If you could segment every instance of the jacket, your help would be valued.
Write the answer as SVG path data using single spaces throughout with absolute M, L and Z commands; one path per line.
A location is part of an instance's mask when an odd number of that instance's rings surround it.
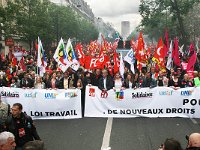
M 21 113 L 20 118 L 14 118 L 11 114 L 8 118 L 6 122 L 6 130 L 14 134 L 15 136 L 15 140 L 17 147 L 21 147 L 26 143 L 30 141 L 36 140 L 40 140 L 40 138 L 38 134 L 34 125 L 33 124 L 32 118 L 24 113 Z
M 113 88 L 113 83 L 114 85 L 113 80 L 110 76 L 107 76 L 106 79 L 106 87 L 107 91 Z M 104 83 L 103 79 L 104 81 L 103 77 L 101 78 L 100 78 L 98 86 L 99 89 L 102 90 L 104 89 Z

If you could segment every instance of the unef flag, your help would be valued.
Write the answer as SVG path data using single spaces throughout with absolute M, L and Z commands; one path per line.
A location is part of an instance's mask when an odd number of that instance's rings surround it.
M 73 47 L 69 38 L 66 48 L 66 50 L 68 63 L 73 70 L 77 71 L 80 65 L 80 64 L 77 59 L 75 53 L 73 49 Z
M 64 43 L 62 37 L 61 40 L 60 40 L 57 48 L 53 57 L 58 64 L 58 67 L 64 72 L 66 71 L 71 64 L 69 62 L 67 58 L 67 56 Z

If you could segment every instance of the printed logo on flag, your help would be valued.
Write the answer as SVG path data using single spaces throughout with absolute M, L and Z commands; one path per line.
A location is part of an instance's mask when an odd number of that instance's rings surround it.
M 124 99 L 124 91 L 117 91 L 119 92 L 115 92 L 115 97 L 117 100 L 121 100 Z
M 89 88 L 89 96 L 94 97 L 95 97 L 95 88 Z
M 184 91 L 181 91 L 181 96 L 191 96 L 193 92 L 193 90 L 188 90 Z

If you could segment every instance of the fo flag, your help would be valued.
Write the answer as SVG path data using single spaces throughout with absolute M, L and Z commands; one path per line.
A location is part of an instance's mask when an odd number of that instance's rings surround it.
M 71 64 L 69 61 L 68 61 L 66 52 L 64 42 L 62 38 L 60 39 L 62 40 L 60 40 L 57 48 L 53 57 L 58 64 L 58 67 L 64 72 L 66 71 Z

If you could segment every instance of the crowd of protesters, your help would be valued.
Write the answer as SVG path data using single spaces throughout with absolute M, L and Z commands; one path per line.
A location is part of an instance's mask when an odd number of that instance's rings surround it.
M 110 76 L 110 72 L 105 69 L 86 70 L 81 66 L 77 71 L 73 71 L 70 67 L 64 74 L 58 67 L 57 64 L 53 58 L 53 54 L 50 50 L 50 52 L 47 56 L 47 63 L 46 72 L 43 77 L 36 76 L 38 71 L 35 57 L 29 55 L 25 57 L 24 64 L 26 66 L 26 70 L 24 70 L 18 65 L 14 66 L 13 67 L 7 56 L 5 59 L 0 58 L 0 87 L 5 86 L 5 87 L 26 88 L 54 89 L 60 89 L 77 88 L 84 89 L 86 85 L 90 84 L 91 85 L 97 86 L 101 89 L 105 89 L 106 87 L 102 88 L 103 80 L 106 76 L 108 80 L 108 89 L 123 88 L 139 88 L 148 87 L 152 88 L 158 86 L 171 87 L 175 89 L 182 88 L 191 87 L 195 86 L 196 87 L 200 86 L 200 71 L 194 71 L 192 77 L 181 67 L 175 67 L 170 70 L 163 71 L 159 70 L 156 66 L 151 65 L 147 67 L 143 67 L 140 71 L 136 69 L 136 71 L 134 74 L 130 71 L 130 67 L 128 63 L 125 63 L 124 74 L 120 76 L 120 72 Z M 199 66 L 198 64 L 195 65 Z
M 171 70 L 159 70 L 159 68 L 154 65 L 149 65 L 146 67 L 141 68 L 141 70 L 136 69 L 135 73 L 133 74 L 130 69 L 130 66 L 125 62 L 124 73 L 122 76 L 119 72 L 113 75 L 106 69 L 102 69 L 86 70 L 81 66 L 76 72 L 69 67 L 64 73 L 60 70 L 56 62 L 53 58 L 53 54 L 51 50 L 47 57 L 47 63 L 46 72 L 42 78 L 36 74 L 38 73 L 36 57 L 30 55 L 26 56 L 24 60 L 25 70 L 19 65 L 12 66 L 12 64 L 9 60 L 8 56 L 5 57 L 5 59 L 0 58 L 0 87 L 28 88 L 43 89 L 62 89 L 77 88 L 82 90 L 82 106 L 84 106 L 84 92 L 87 85 L 91 85 L 98 86 L 99 90 L 106 91 L 112 89 L 116 91 L 118 90 L 142 88 L 166 87 L 170 87 L 176 90 L 176 89 L 190 87 L 200 87 L 200 70 L 198 70 L 199 64 L 196 64 L 197 68 L 190 76 L 181 66 L 177 67 L 171 68 Z M 177 150 L 182 149 L 180 145 L 177 140 L 171 139 L 167 139 L 161 148 L 164 150 L 172 149 Z M 4 134 L 11 138 L 10 141 L 6 139 L 3 139 L 4 142 L 0 141 L 0 147 L 10 144 L 11 148 L 16 146 L 13 140 L 14 136 L 11 134 L 6 132 L 4 133 L 0 133 L 0 139 L 1 141 L 1 136 L 6 137 L 2 134 Z M 191 145 L 194 144 L 194 140 L 199 139 L 199 134 L 195 134 L 195 138 L 190 137 L 188 140 L 188 150 L 194 147 L 200 147 L 200 141 L 197 140 L 196 145 Z M 22 146 L 33 139 L 28 140 L 21 145 L 16 142 L 17 146 Z M 17 109 L 19 109 L 20 115 L 22 109 L 17 105 Z M 37 133 L 35 139 L 40 140 L 39 135 L 38 137 Z M 33 125 L 32 126 L 36 132 Z M 84 111 L 84 107 L 82 110 Z M 32 122 L 31 120 L 28 122 Z

